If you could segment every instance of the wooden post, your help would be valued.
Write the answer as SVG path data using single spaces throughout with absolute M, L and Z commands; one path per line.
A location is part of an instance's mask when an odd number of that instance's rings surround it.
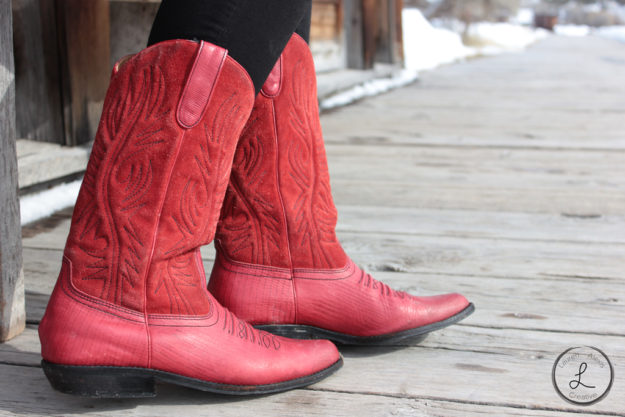
M 346 57 L 348 68 L 357 69 L 364 69 L 363 41 L 363 33 L 362 10 L 363 12 L 362 0 L 343 0 L 343 10 L 345 33 Z
M 379 20 L 378 12 L 381 0 L 362 0 L 363 50 L 363 68 L 367 69 L 373 67 L 377 50 L 377 37 L 379 29 Z
M 12 0 L 13 32 L 13 46 L 15 65 L 16 117 L 16 137 L 65 144 L 61 103 L 58 50 L 54 1 L 48 0 Z
M 394 33 L 395 37 L 394 41 L 395 45 L 394 52 L 394 63 L 402 63 L 403 65 L 404 59 L 403 28 L 402 18 L 403 8 L 403 0 L 394 0 Z
M 375 62 L 392 63 L 401 63 L 403 54 L 402 50 L 401 19 L 401 13 L 403 6 L 402 0 L 363 0 L 363 8 L 364 54 L 364 67 L 369 68 L 373 66 Z
M 66 144 L 71 145 L 86 143 L 94 138 L 101 114 L 103 101 L 110 79 L 110 33 L 109 0 L 56 0 L 57 13 L 57 31 L 59 38 L 59 53 L 61 65 L 62 97 L 64 112 L 64 125 Z
M 5 341 L 21 333 L 25 326 L 24 281 L 22 263 L 21 232 L 18 194 L 15 125 L 15 94 L 11 0 L 0 0 L 0 342 Z

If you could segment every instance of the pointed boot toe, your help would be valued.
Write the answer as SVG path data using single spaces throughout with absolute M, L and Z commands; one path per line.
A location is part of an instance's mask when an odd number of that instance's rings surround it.
M 419 303 L 423 304 L 424 311 L 423 316 L 428 318 L 421 326 L 444 321 L 460 314 L 472 305 L 463 295 L 456 293 L 449 293 L 432 296 L 415 297 Z

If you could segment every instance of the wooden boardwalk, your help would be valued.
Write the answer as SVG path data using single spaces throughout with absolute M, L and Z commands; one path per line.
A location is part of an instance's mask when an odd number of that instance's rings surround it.
M 0 348 L 0 415 L 247 416 L 528 416 L 625 415 L 625 81 L 625 45 L 603 39 L 550 37 L 522 53 L 479 59 L 424 74 L 420 83 L 323 115 L 334 195 L 339 208 L 339 234 L 349 255 L 376 276 L 394 286 L 417 294 L 460 291 L 476 304 L 477 312 L 461 324 L 432 334 L 419 345 L 387 348 L 341 348 L 346 364 L 337 374 L 307 389 L 245 400 L 225 398 L 164 385 L 156 399 L 107 401 L 76 398 L 55 393 L 42 374 L 36 328 L 57 275 L 68 224 L 69 210 L 24 231 L 24 258 L 27 289 L 28 331 Z M 607 398 L 587 408 L 562 401 L 551 384 L 551 370 L 556 357 L 570 346 L 595 345 L 610 357 L 617 377 Z M 208 272 L 214 256 L 211 247 L 203 252 Z

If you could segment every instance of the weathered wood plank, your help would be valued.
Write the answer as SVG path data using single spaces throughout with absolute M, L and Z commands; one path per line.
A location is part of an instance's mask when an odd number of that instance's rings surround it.
M 440 148 L 414 147 L 405 149 L 391 146 L 362 146 L 355 153 L 350 145 L 333 145 L 328 147 L 330 167 L 335 201 L 341 205 L 391 206 L 474 210 L 593 215 L 621 214 L 625 198 L 620 191 L 624 188 L 625 169 L 624 156 L 619 153 L 598 152 L 463 148 Z
M 37 326 L 27 325 L 24 331 L 18 336 L 4 343 L 0 343 L 0 364 L 31 366 L 35 367 L 40 366 L 41 358 L 41 349 L 37 330 Z
M 430 295 L 447 292 L 458 292 L 463 294 L 476 304 L 476 312 L 462 323 L 469 325 L 501 329 L 522 329 L 561 332 L 614 335 L 625 336 L 625 325 L 616 318 L 625 317 L 625 284 L 588 279 L 587 280 L 559 278 L 534 280 L 464 276 L 408 274 L 375 272 L 373 275 L 378 279 L 396 288 L 418 295 Z
M 526 240 L 610 243 L 625 243 L 625 233 L 619 233 L 625 222 L 625 218 L 620 215 L 588 215 L 572 213 L 551 214 L 535 213 L 435 209 L 421 208 L 338 205 L 339 219 L 337 229 L 341 235 L 348 232 L 386 234 L 403 234 L 458 237 L 493 238 L 507 240 Z M 28 248 L 63 249 L 69 229 L 72 210 L 68 209 L 44 220 L 23 228 L 23 246 Z
M 20 139 L 17 142 L 18 173 L 20 189 L 58 179 L 72 175 L 78 175 L 85 171 L 90 152 L 90 148 L 84 147 L 62 147 L 58 144 L 44 143 L 30 140 Z
M 35 0 L 13 0 L 15 67 L 16 65 L 16 113 L 17 137 L 57 143 L 64 143 L 63 123 L 61 101 L 59 63 L 54 2 Z M 20 181 L 20 186 L 24 187 L 26 183 Z
M 619 234 L 619 229 L 625 229 L 625 216 L 617 215 L 606 216 L 602 215 L 586 216 L 572 213 L 554 214 L 511 212 L 452 210 L 417 208 L 362 206 L 342 205 L 338 207 L 339 217 L 337 229 L 341 233 L 346 232 L 404 234 L 484 238 L 522 240 L 584 242 L 625 243 L 625 231 Z
M 349 144 L 355 146 L 366 145 L 387 146 L 391 145 L 405 148 L 416 147 L 469 149 L 474 148 L 525 149 L 566 150 L 621 152 L 625 151 L 625 141 L 618 131 L 608 132 L 592 142 L 585 141 L 585 135 L 572 133 L 565 136 L 561 133 L 564 128 L 548 132 L 527 131 L 522 129 L 512 132 L 508 136 L 495 132 L 480 132 L 472 134 L 455 135 L 446 131 L 442 127 L 440 132 L 424 132 L 420 129 L 408 128 L 408 132 L 387 130 L 383 133 L 369 129 L 365 131 L 355 131 L 333 132 L 334 128 L 323 128 L 329 132 L 325 137 L 325 145 L 334 145 Z M 360 117 L 350 120 L 347 124 L 360 124 Z
M 532 408 L 546 408 L 577 412 L 580 408 L 564 402 L 557 394 L 552 385 L 551 372 L 553 364 L 559 354 L 570 346 L 563 345 L 562 349 L 543 356 L 522 357 L 501 354 L 497 355 L 472 351 L 452 351 L 417 347 L 404 349 L 360 348 L 342 348 L 345 361 L 343 369 L 332 377 L 317 384 L 315 388 L 333 391 L 387 395 L 396 395 L 419 398 L 443 399 L 483 404 L 492 404 Z M 625 401 L 625 385 L 614 384 L 608 396 L 592 407 L 593 412 L 622 414 Z M 613 363 L 615 376 L 625 371 L 625 365 L 617 358 Z
M 192 417 L 212 415 L 238 417 L 252 413 L 258 417 L 279 415 L 316 416 L 389 416 L 474 417 L 490 415 L 517 417 L 575 417 L 581 414 L 554 410 L 506 407 L 499 405 L 401 397 L 316 391 L 314 385 L 312 389 L 297 390 L 275 395 L 244 399 L 223 397 L 165 385 L 159 387 L 159 396 L 152 399 L 120 400 L 102 400 L 74 397 L 53 392 L 40 369 L 0 365 L 0 372 L 5 378 L 0 379 L 0 416 L 28 415 L 39 416 L 79 414 L 89 416 L 134 416 L 169 417 L 173 414 Z M 353 382 L 352 388 L 360 384 Z M 598 413 L 592 415 L 603 416 Z
M 469 237 L 465 238 L 364 233 L 340 233 L 339 236 L 347 253 L 356 261 L 372 271 L 393 271 L 463 275 L 467 276 L 480 275 L 537 279 L 564 276 L 624 280 L 623 255 L 625 246 L 616 243 L 550 242 L 475 238 Z
M 343 0 L 345 39 L 345 43 L 350 46 L 346 50 L 346 59 L 347 67 L 353 69 L 364 69 L 363 39 L 362 20 L 362 9 L 360 0 Z
M 625 298 L 619 295 L 625 293 L 625 281 L 617 279 L 609 279 L 570 277 L 536 277 L 530 280 L 520 277 L 456 274 L 403 273 L 378 271 L 373 273 L 375 277 L 394 287 L 415 294 L 426 295 L 454 291 L 463 293 L 477 305 L 477 311 L 464 323 L 468 325 L 504 329 L 537 329 L 543 331 L 616 335 L 625 335 L 625 329 L 620 321 L 605 319 L 625 316 Z M 29 322 L 38 322 L 41 318 L 57 277 L 61 254 L 59 250 L 27 249 L 23 250 L 26 259 L 25 272 L 28 288 L 26 295 Z M 213 261 L 205 260 L 205 269 L 209 275 Z
M 625 149 L 625 138 L 622 134 L 622 116 L 625 110 L 622 99 L 625 89 L 622 83 L 613 76 L 625 58 L 625 50 L 617 45 L 590 37 L 575 40 L 574 44 L 565 38 L 552 37 L 534 46 L 519 59 L 514 54 L 470 61 L 463 65 L 452 65 L 421 74 L 421 83 L 375 99 L 364 101 L 324 116 L 323 124 L 327 142 L 357 143 L 362 142 L 416 146 L 423 144 L 434 146 L 492 146 L 567 149 Z M 589 64 L 580 66 L 578 56 L 587 56 Z M 554 58 L 554 50 L 567 51 Z
M 396 347 L 417 347 L 455 351 L 479 352 L 500 355 L 504 354 L 521 358 L 529 358 L 551 356 L 571 346 L 586 345 L 596 346 L 606 353 L 612 360 L 620 361 L 625 360 L 625 337 L 604 335 L 547 331 L 527 329 L 478 327 L 470 324 L 463 324 L 446 328 L 429 334 L 426 339 L 418 342 L 408 341 L 398 343 Z M 39 366 L 41 349 L 36 325 L 27 325 L 25 331 L 17 337 L 5 343 L 0 345 L 0 363 L 33 366 Z M 355 348 L 347 348 L 351 353 Z
M 363 68 L 372 68 L 377 50 L 376 37 L 379 31 L 379 25 L 378 10 L 381 0 L 361 0 L 362 8 L 363 46 Z M 365 26 L 368 30 L 364 30 Z
M 593 149 L 594 142 L 584 143 L 589 131 L 602 131 L 601 140 L 614 142 L 614 148 L 622 149 L 623 138 L 619 136 L 618 121 L 622 119 L 622 113 L 617 111 L 598 118 L 583 117 L 584 112 L 570 112 L 546 109 L 541 111 L 527 111 L 522 120 L 528 127 L 521 126 L 518 113 L 510 109 L 495 109 L 471 108 L 442 109 L 432 108 L 422 109 L 415 115 L 413 110 L 409 112 L 410 108 L 416 104 L 411 97 L 406 96 L 405 105 L 410 107 L 393 112 L 393 121 L 397 123 L 393 129 L 383 128 L 370 113 L 384 111 L 384 100 L 379 100 L 363 114 L 350 114 L 348 122 L 358 121 L 357 125 L 349 123 L 340 128 L 325 120 L 324 128 L 332 132 L 330 139 L 336 138 L 340 133 L 352 137 L 413 138 L 415 144 L 422 144 L 421 140 L 425 137 L 431 142 L 450 133 L 449 124 L 453 121 L 456 134 L 447 145 L 454 144 L 453 138 L 479 138 L 483 144 L 493 145 L 492 140 L 498 137 L 516 138 L 525 146 L 535 147 L 559 144 L 560 147 L 571 148 L 578 146 Z M 400 106 L 404 104 L 394 96 L 393 106 Z M 515 146 L 515 142 L 511 141 L 507 146 Z M 458 130 L 462 130 L 462 135 L 458 136 Z M 569 143 L 564 143 L 568 137 Z
M 15 336 L 23 330 L 25 323 L 24 296 L 24 281 L 22 265 L 20 217 L 18 194 L 15 123 L 15 92 L 12 29 L 11 0 L 0 0 L 0 343 Z
M 95 136 L 110 75 L 109 61 L 110 57 L 109 4 L 108 0 L 93 0 L 86 2 L 82 0 L 57 0 L 56 5 L 61 67 L 62 93 L 64 110 L 65 144 L 75 145 L 91 141 Z
M 625 305 L 623 189 L 622 151 L 608 152 L 599 149 L 625 145 L 622 124 L 611 116 L 622 113 L 624 87 L 604 57 L 621 59 L 604 41 L 580 40 L 580 52 L 560 48 L 558 38 L 532 49 L 521 58 L 512 54 L 483 65 L 477 61 L 428 74 L 425 85 L 410 87 L 323 117 L 341 125 L 335 144 L 328 146 L 334 189 L 340 210 L 339 235 L 353 259 L 389 285 L 421 295 L 458 290 L 475 302 L 478 310 L 461 324 L 433 333 L 418 346 L 381 349 L 342 348 L 346 366 L 331 378 L 306 390 L 238 402 L 165 386 L 157 400 L 99 402 L 62 396 L 51 391 L 38 368 L 0 365 L 0 398 L 0 414 L 164 415 L 174 413 L 188 415 L 244 415 L 252 408 L 257 415 L 354 415 L 523 416 L 624 415 L 625 389 L 619 378 L 625 371 Z M 561 401 L 551 384 L 551 369 L 556 356 L 568 347 L 582 344 L 602 348 L 614 362 L 617 378 L 610 394 L 601 402 L 585 409 Z M 68 225 L 68 214 L 51 220 L 53 231 L 25 227 L 25 264 L 29 318 L 38 321 L 55 280 Z M 0 347 L 0 361 L 37 366 L 39 348 L 35 327 L 30 326 L 23 335 Z M 572 64 L 594 41 L 593 66 Z M 580 129 L 585 120 L 606 117 L 602 130 Z M 426 136 L 412 140 L 430 143 L 414 146 L 409 143 L 412 128 L 422 129 Z M 580 78 L 594 66 L 594 77 L 604 77 L 594 86 Z M 214 249 L 203 248 L 204 265 L 209 273 Z M 464 112 L 485 123 L 481 125 L 462 115 L 454 125 L 453 112 Z M 365 115 L 372 130 L 360 129 L 360 116 Z M 499 117 L 510 124 L 509 129 L 488 120 Z M 568 118 L 575 121 L 561 130 L 558 124 Z M 466 147 L 466 130 L 476 135 Z M 546 108 L 545 117 L 528 114 Z M 591 120 L 587 126 L 598 129 L 599 123 Z M 536 110 L 537 93 L 544 99 Z M 421 117 L 422 109 L 436 120 Z M 545 89 L 551 76 L 554 88 Z
M 441 183 L 452 181 L 459 185 L 503 185 L 518 188 L 549 188 L 566 184 L 573 190 L 582 189 L 589 185 L 600 188 L 616 188 L 625 184 L 625 180 L 613 176 L 624 172 L 623 161 L 625 154 L 620 152 L 598 151 L 527 149 L 508 149 L 441 147 L 410 147 L 361 145 L 355 153 L 353 145 L 332 145 L 328 147 L 333 177 L 342 180 L 360 180 L 364 178 L 378 182 Z M 363 170 L 363 165 L 370 169 Z
M 429 334 L 426 339 L 418 343 L 419 347 L 438 348 L 462 351 L 476 351 L 495 354 L 503 354 L 525 358 L 531 358 L 535 356 L 550 356 L 562 350 L 564 346 L 577 346 L 582 345 L 595 346 L 607 353 L 611 360 L 622 361 L 624 357 L 625 336 L 610 336 L 578 333 L 556 332 L 507 328 L 490 328 L 473 326 L 469 324 L 464 324 L 446 328 Z
M 71 221 L 71 216 L 73 212 L 73 207 L 59 211 L 44 219 L 26 225 L 22 228 L 23 242 L 23 246 L 27 247 L 47 249 L 63 249 L 69 232 Z
M 414 184 L 403 182 L 396 182 L 352 181 L 336 179 L 332 181 L 334 201 L 341 205 L 386 206 L 410 208 L 417 207 L 462 210 L 503 211 L 537 213 L 558 213 L 586 216 L 607 215 L 621 215 L 623 204 L 625 204 L 625 195 L 611 191 L 597 190 L 592 187 L 570 191 L 567 187 L 554 187 L 547 189 L 520 188 L 515 189 L 492 186 L 488 188 L 473 185 L 443 184 Z
M 559 353 L 567 348 L 581 342 L 569 334 L 563 339 L 558 339 L 559 335 L 536 332 L 520 332 L 508 343 L 521 343 L 524 351 L 506 353 L 495 350 L 490 342 L 496 336 L 473 338 L 475 332 L 465 339 L 458 326 L 443 331 L 449 334 L 448 339 L 456 338 L 456 344 L 444 345 L 438 349 L 424 346 L 400 349 L 386 348 L 363 348 L 341 347 L 347 365 L 338 374 L 312 387 L 319 390 L 407 397 L 414 398 L 443 400 L 448 399 L 461 402 L 536 408 L 549 408 L 576 411 L 574 407 L 566 404 L 556 395 L 550 381 L 551 366 Z M 10 346 L 4 346 L 0 352 L 3 358 L 32 366 L 38 363 L 38 340 L 34 329 L 30 329 Z M 595 337 L 593 344 L 601 347 L 611 357 L 617 376 L 624 370 L 625 351 L 622 343 L 617 343 L 613 338 Z M 593 408 L 599 413 L 619 412 L 625 389 L 615 386 L 606 399 Z M 448 389 L 448 382 L 438 376 L 455 374 L 457 379 L 466 383 L 456 384 L 453 392 Z M 472 343 L 470 349 L 454 350 L 459 341 Z M 527 396 L 518 395 L 519 386 L 527 386 Z M 43 375 L 31 375 L 31 383 L 43 379 Z M 540 340 L 541 351 L 532 350 L 537 346 L 530 342 Z M 499 333 L 498 338 L 506 340 L 508 335 Z M 59 396 L 71 403 L 72 397 Z M 54 394 L 47 388 L 48 395 Z M 10 368 L 0 365 L 4 370 Z

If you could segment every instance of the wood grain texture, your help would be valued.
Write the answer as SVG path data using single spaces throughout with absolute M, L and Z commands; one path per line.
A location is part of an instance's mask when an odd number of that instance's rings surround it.
M 468 325 L 496 329 L 516 329 L 563 332 L 585 335 L 602 335 L 625 336 L 625 330 L 619 321 L 605 319 L 625 316 L 625 300 L 620 294 L 625 293 L 625 283 L 619 279 L 608 279 L 559 276 L 534 278 L 479 275 L 468 272 L 453 274 L 420 272 L 412 273 L 371 271 L 374 276 L 394 287 L 418 295 L 430 295 L 454 290 L 463 293 L 477 305 L 479 309 L 464 323 Z M 32 323 L 38 322 L 41 318 L 57 277 L 62 251 L 56 250 L 25 248 L 24 255 L 28 289 L 26 293 L 28 320 Z M 206 272 L 212 269 L 212 260 L 206 260 L 204 265 Z M 515 291 L 515 297 L 510 297 L 511 291 Z M 517 289 L 526 286 L 522 292 Z
M 37 141 L 22 139 L 18 139 L 17 144 L 18 169 L 20 189 L 23 190 L 27 187 L 34 186 L 57 179 L 74 175 L 80 175 L 84 172 L 88 161 L 91 148 L 86 146 L 69 147 L 63 147 L 57 144 L 45 143 Z
M 17 137 L 55 143 L 64 144 L 63 119 L 59 66 L 55 9 L 53 1 L 28 0 L 13 0 L 15 66 L 16 70 L 16 121 Z
M 469 211 L 464 210 L 348 205 L 338 205 L 340 215 L 337 227 L 339 233 L 366 233 L 434 236 L 445 237 L 499 239 L 508 240 L 560 242 L 625 243 L 625 233 L 620 233 L 619 228 L 625 220 L 623 215 L 587 215 L 571 213 L 560 213 L 554 214 L 490 211 Z M 51 248 L 62 249 L 69 230 L 72 209 L 68 209 L 42 221 L 26 226 L 23 231 L 23 246 L 30 248 Z M 212 259 L 209 250 L 204 248 L 205 258 Z
M 318 401 L 308 404 L 310 409 L 292 409 L 289 415 L 320 415 L 325 411 L 331 415 L 349 415 L 348 403 L 360 397 L 371 406 L 379 400 L 389 415 L 395 415 L 402 407 L 395 401 L 425 402 L 425 408 L 430 401 L 445 401 L 449 396 L 449 381 L 440 375 L 452 375 L 460 381 L 464 381 L 463 390 L 452 392 L 460 410 L 466 407 L 474 413 L 481 404 L 482 413 L 489 414 L 511 408 L 522 410 L 536 409 L 545 412 L 554 406 L 561 413 L 579 411 L 575 406 L 561 406 L 559 398 L 551 386 L 550 375 L 552 365 L 559 352 L 571 344 L 585 341 L 566 335 L 563 339 L 553 333 L 538 334 L 526 331 L 507 331 L 513 342 L 521 343 L 513 349 L 503 350 L 495 335 L 477 331 L 468 331 L 458 326 L 437 333 L 419 347 L 389 348 L 363 348 L 341 347 L 346 366 L 339 373 L 307 389 L 265 398 L 258 407 L 278 406 L 282 398 L 295 395 L 295 407 L 309 395 L 319 396 Z M 0 348 L 4 364 L 37 367 L 39 362 L 39 347 L 35 329 L 29 327 L 20 339 Z M 50 399 L 47 406 L 62 407 L 60 401 L 64 399 L 66 404 L 76 404 L 79 399 L 54 393 L 48 386 L 40 370 L 36 369 L 29 378 L 40 394 Z M 593 342 L 609 353 L 618 375 L 624 371 L 625 349 L 612 337 L 594 337 Z M 615 386 L 608 399 L 592 408 L 595 413 L 613 415 L 620 412 L 625 393 L 625 388 Z M 157 403 L 162 406 L 164 401 L 174 403 L 186 395 L 212 403 L 213 396 L 164 386 Z M 337 412 L 329 412 L 326 407 L 332 396 L 341 393 L 343 405 L 334 405 Z M 235 401 L 222 400 L 228 412 L 238 410 Z M 383 410 L 362 409 L 364 415 L 379 415 Z M 0 366 L 5 373 L 16 373 L 15 367 Z M 256 400 L 244 401 L 242 405 L 252 406 Z M 546 347 L 546 351 L 537 350 L 537 346 Z M 526 393 L 519 396 L 519 389 Z M 106 411 L 99 405 L 99 412 Z M 519 353 L 519 346 L 523 346 L 523 351 Z
M 0 342 L 7 340 L 17 335 L 23 330 L 25 322 L 24 295 L 24 281 L 22 265 L 20 215 L 18 197 L 17 167 L 15 125 L 15 85 L 12 34 L 11 0 L 0 0 Z
M 387 396 L 323 391 L 313 387 L 276 395 L 244 399 L 215 396 L 200 392 L 163 385 L 158 387 L 159 396 L 152 399 L 122 400 L 101 400 L 72 397 L 53 391 L 38 368 L 0 365 L 0 372 L 5 378 L 0 378 L 0 416 L 26 415 L 31 416 L 70 415 L 101 416 L 135 416 L 168 417 L 172 415 L 237 417 L 251 415 L 260 417 L 287 416 L 351 417 L 356 415 L 363 416 L 390 417 L 426 416 L 430 417 L 466 417 L 490 415 L 516 417 L 570 417 L 581 416 L 576 411 L 568 412 L 559 410 L 533 409 L 525 407 L 517 408 L 487 404 L 464 403 L 434 399 L 412 398 L 408 396 Z M 598 412 L 592 414 L 598 416 L 615 415 Z M 26 384 L 30 388 L 24 392 L 19 388 Z
M 625 364 L 625 256 L 625 163 L 625 129 L 619 117 L 625 110 L 623 82 L 615 70 L 625 59 L 625 49 L 599 38 L 561 38 L 553 36 L 522 53 L 470 61 L 423 74 L 423 82 L 323 115 L 334 195 L 339 209 L 338 234 L 350 256 L 377 278 L 396 288 L 422 295 L 458 290 L 475 303 L 477 312 L 459 324 L 433 333 L 419 344 L 407 342 L 387 348 L 341 348 L 346 364 L 336 375 L 307 389 L 247 400 L 231 400 L 163 385 L 156 400 L 97 402 L 53 393 L 38 368 L 39 348 L 36 327 L 57 277 L 71 210 L 24 228 L 24 252 L 29 326 L 21 336 L 0 347 L 0 385 L 0 414 L 62 415 L 71 414 L 144 416 L 184 415 L 421 416 L 625 416 Z M 556 357 L 570 346 L 595 345 L 610 357 L 617 375 L 611 392 L 600 402 L 589 407 L 577 407 L 562 401 L 551 384 L 551 370 Z M 211 271 L 214 248 L 202 248 L 205 270 Z
M 343 0 L 344 19 L 345 41 L 349 46 L 346 50 L 346 63 L 348 68 L 355 69 L 365 69 L 363 40 L 364 34 L 362 29 L 363 21 L 361 0 Z
M 91 141 L 95 136 L 110 75 L 110 45 L 109 0 L 57 0 L 56 5 L 57 27 L 59 41 L 65 137 L 65 145 L 76 145 Z

